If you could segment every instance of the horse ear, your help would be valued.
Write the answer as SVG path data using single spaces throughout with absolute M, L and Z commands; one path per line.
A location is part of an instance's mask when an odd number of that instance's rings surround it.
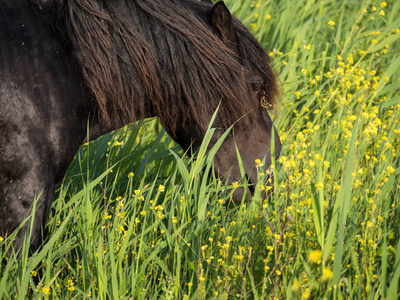
M 232 16 L 230 12 L 223 1 L 220 1 L 214 5 L 212 9 L 211 18 L 211 22 L 212 26 L 221 36 L 222 37 L 232 41 L 234 40 L 234 38 Z

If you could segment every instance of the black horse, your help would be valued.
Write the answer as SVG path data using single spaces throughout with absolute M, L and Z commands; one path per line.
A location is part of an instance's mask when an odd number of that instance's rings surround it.
M 270 165 L 271 134 L 275 136 L 275 155 L 280 155 L 281 143 L 267 111 L 274 108 L 279 94 L 276 77 L 268 57 L 253 36 L 237 19 L 233 18 L 223 2 L 212 5 L 211 1 L 179 0 L 0 0 L 0 236 L 6 236 L 13 232 L 30 212 L 35 198 L 38 198 L 31 242 L 31 251 L 35 251 L 41 243 L 41 229 L 46 220 L 53 200 L 55 184 L 60 181 L 79 147 L 85 139 L 89 119 L 90 140 L 124 125 L 143 118 L 157 116 L 171 137 L 185 149 L 189 147 L 198 148 L 213 113 L 220 104 L 217 118 L 213 126 L 222 131 L 235 123 L 233 130 L 215 156 L 215 170 L 222 178 L 230 171 L 229 182 L 241 180 L 235 145 L 239 148 L 246 174 L 250 182 L 256 182 L 255 159 L 266 157 L 266 168 Z M 24 238 L 23 229 L 16 236 L 14 247 L 20 248 Z M 242 200 L 243 190 L 234 193 L 234 200 Z

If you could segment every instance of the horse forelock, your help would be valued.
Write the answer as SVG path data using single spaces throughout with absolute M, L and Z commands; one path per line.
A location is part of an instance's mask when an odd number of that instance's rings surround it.
M 173 133 L 177 126 L 190 120 L 205 131 L 212 112 L 221 104 L 219 113 L 225 126 L 229 126 L 245 114 L 257 108 L 258 104 L 251 100 L 246 77 L 248 69 L 256 69 L 265 81 L 265 105 L 273 108 L 278 93 L 277 80 L 267 56 L 257 42 L 238 20 L 234 22 L 239 45 L 240 59 L 213 33 L 209 25 L 210 5 L 196 1 L 172 0 L 168 1 L 150 0 L 116 0 L 112 1 L 94 0 L 83 1 L 65 0 L 63 22 L 61 29 L 71 47 L 77 63 L 81 67 L 84 84 L 96 103 L 95 110 L 101 120 L 118 125 L 123 125 L 147 116 L 151 113 L 158 116 L 168 132 Z
M 243 62 L 247 65 L 247 68 L 255 69 L 261 76 L 264 82 L 261 92 L 262 93 L 261 106 L 269 110 L 274 110 L 277 114 L 277 105 L 280 99 L 281 95 L 278 78 L 270 58 L 253 35 L 237 20 L 235 18 L 235 30 L 237 31 L 240 54 Z

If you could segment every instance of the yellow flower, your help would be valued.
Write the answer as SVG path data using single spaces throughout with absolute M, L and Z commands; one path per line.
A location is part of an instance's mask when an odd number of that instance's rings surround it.
M 295 278 L 292 285 L 292 290 L 293 292 L 297 292 L 300 288 L 300 283 L 298 279 L 296 278 Z
M 324 268 L 323 269 L 323 273 L 321 278 L 323 281 L 327 281 L 329 279 L 333 276 L 333 274 L 332 270 L 327 267 L 326 267 Z
M 302 298 L 307 299 L 309 299 L 311 296 L 310 292 L 307 290 L 302 293 Z
M 394 173 L 396 169 L 391 166 L 389 166 L 388 165 L 387 170 L 390 174 L 393 174 Z M 0 240 L 1 242 L 1 238 L 0 236 Z
M 314 250 L 312 251 L 308 254 L 308 258 L 311 262 L 315 263 L 319 263 L 321 261 L 322 255 L 322 251 L 320 250 Z
M 387 3 L 385 2 L 381 2 L 380 4 L 381 8 L 383 8 L 387 6 Z
M 50 287 L 44 287 L 40 290 L 46 295 L 49 295 L 50 293 Z
M 270 20 L 271 19 L 271 15 L 269 14 L 266 15 L 266 20 Z
M 328 25 L 333 26 L 335 25 L 335 22 L 331 20 L 329 22 L 328 20 Z
M 0 236 L 0 242 L 2 242 L 4 240 L 2 236 Z
M 233 188 L 236 189 L 239 185 L 237 181 L 236 181 L 232 183 Z
M 165 191 L 165 186 L 161 185 L 159 185 L 158 190 L 158 191 L 163 192 Z
M 379 14 L 382 16 L 385 16 L 385 13 L 382 9 Z
M 261 167 L 263 165 L 260 159 L 256 159 L 255 161 L 256 165 L 256 167 Z
M 315 156 L 314 156 L 316 160 L 322 161 L 323 159 L 323 157 L 319 154 L 315 154 Z

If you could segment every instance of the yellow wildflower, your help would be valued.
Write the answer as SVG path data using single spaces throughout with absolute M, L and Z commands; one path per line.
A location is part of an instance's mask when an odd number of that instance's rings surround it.
M 295 278 L 292 285 L 292 290 L 293 292 L 297 292 L 300 288 L 300 283 L 298 279 L 296 278 Z
M 314 250 L 312 251 L 308 254 L 308 258 L 311 262 L 315 263 L 319 263 L 321 261 L 322 255 L 322 251 L 320 250 Z
M 165 186 L 161 185 L 159 185 L 158 190 L 158 191 L 163 192 L 165 191 Z
M 44 287 L 40 290 L 46 295 L 49 295 L 50 293 L 50 287 Z
M 321 278 L 323 281 L 327 281 L 329 279 L 333 276 L 333 274 L 332 270 L 327 267 L 326 267 L 324 268 L 323 269 L 323 273 Z

